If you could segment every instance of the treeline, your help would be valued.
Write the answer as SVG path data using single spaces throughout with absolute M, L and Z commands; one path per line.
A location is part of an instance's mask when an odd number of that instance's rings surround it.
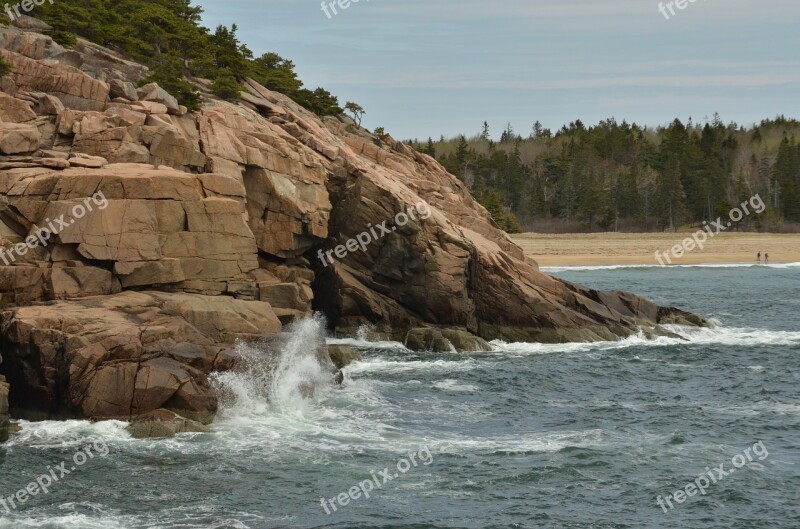
M 501 226 L 509 231 L 640 231 L 671 230 L 727 216 L 732 208 L 758 193 L 768 206 L 763 214 L 743 219 L 734 229 L 797 231 L 800 220 L 800 122 L 780 116 L 748 128 L 732 123 L 725 125 L 717 115 L 705 124 L 683 123 L 677 119 L 667 126 L 654 129 L 608 119 L 588 128 L 580 121 L 572 122 L 554 134 L 537 122 L 526 139 L 515 133 L 509 124 L 498 142 L 492 141 L 487 123 L 479 135 L 424 143 L 408 141 L 419 150 L 437 158 L 451 172 L 463 180 Z
M 266 53 L 258 57 L 244 44 L 239 41 L 235 24 L 230 27 L 218 26 L 213 32 L 201 25 L 202 7 L 192 5 L 192 0 L 59 0 L 53 3 L 45 2 L 36 8 L 34 15 L 54 27 L 51 37 L 64 46 L 74 45 L 77 35 L 112 49 L 151 68 L 151 76 L 142 83 L 157 82 L 191 110 L 199 109 L 200 93 L 188 79 L 200 78 L 212 81 L 210 90 L 219 97 L 232 100 L 238 96 L 241 78 L 251 77 L 270 89 L 287 95 L 303 106 L 321 115 L 337 115 L 342 113 L 337 98 L 323 88 L 307 89 L 297 77 L 294 64 L 274 53 Z

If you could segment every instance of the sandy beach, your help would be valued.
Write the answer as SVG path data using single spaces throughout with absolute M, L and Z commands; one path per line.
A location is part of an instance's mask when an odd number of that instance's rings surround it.
M 536 260 L 542 267 L 555 266 L 638 265 L 659 265 L 654 252 L 665 253 L 693 234 L 687 233 L 603 233 L 581 234 L 547 234 L 529 233 L 513 235 L 512 239 L 523 248 L 526 255 Z M 769 253 L 771 264 L 800 262 L 800 234 L 740 233 L 719 233 L 706 242 L 702 250 L 696 248 L 679 258 L 672 258 L 673 264 L 680 265 L 694 264 L 749 263 L 756 262 L 756 253 Z

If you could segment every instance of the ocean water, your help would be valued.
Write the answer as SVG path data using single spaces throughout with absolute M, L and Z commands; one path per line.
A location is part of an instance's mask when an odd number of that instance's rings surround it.
M 345 385 L 333 388 L 309 352 L 323 331 L 322 321 L 311 319 L 299 325 L 277 364 L 265 364 L 260 346 L 238 345 L 249 364 L 245 373 L 216 375 L 215 380 L 225 399 L 213 433 L 183 434 L 168 440 L 131 440 L 121 422 L 21 422 L 22 432 L 0 448 L 0 495 L 7 498 L 65 462 L 74 467 L 76 451 L 95 446 L 94 456 L 9 514 L 0 506 L 0 529 L 289 528 L 774 528 L 797 529 L 800 524 L 800 265 L 657 268 L 641 267 L 550 269 L 551 273 L 595 288 L 628 290 L 711 317 L 716 325 L 711 329 L 676 329 L 686 340 L 632 338 L 612 343 L 549 345 L 494 342 L 494 352 L 478 354 L 419 354 L 392 342 L 372 343 L 358 339 L 328 341 L 355 345 L 365 358 L 347 368 Z M 696 481 L 705 489 L 677 503 L 675 492 Z M 672 494 L 671 509 L 656 502 Z M 360 482 L 362 487 L 349 498 L 345 493 Z

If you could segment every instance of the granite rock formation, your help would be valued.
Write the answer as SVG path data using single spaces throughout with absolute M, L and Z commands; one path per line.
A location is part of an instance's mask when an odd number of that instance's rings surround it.
M 16 416 L 37 417 L 131 418 L 164 409 L 200 423 L 209 423 L 218 405 L 206 375 L 235 365 L 232 341 L 279 333 L 286 322 L 322 310 L 333 329 L 348 334 L 367 324 L 374 332 L 421 348 L 482 350 L 493 339 L 558 342 L 617 339 L 639 331 L 661 333 L 660 323 L 704 324 L 702 318 L 622 292 L 598 292 L 544 275 L 494 223 L 461 182 L 428 156 L 390 138 L 377 137 L 342 118 L 320 118 L 285 97 L 246 79 L 238 103 L 224 102 L 205 94 L 201 110 L 191 113 L 158 85 L 138 86 L 148 70 L 82 39 L 69 51 L 37 31 L 0 27 L 0 57 L 13 68 L 0 82 L 0 245 L 8 251 L 0 255 L 0 371 L 11 385 L 10 406 Z M 401 221 L 397 214 L 424 203 L 431 215 Z M 348 242 L 378 227 L 383 227 L 367 246 L 358 247 Z M 42 229 L 57 219 L 70 223 L 41 241 Z M 0 380 L 0 430 L 4 420 L 7 385 Z M 349 250 L 329 263 L 318 257 L 341 247 Z

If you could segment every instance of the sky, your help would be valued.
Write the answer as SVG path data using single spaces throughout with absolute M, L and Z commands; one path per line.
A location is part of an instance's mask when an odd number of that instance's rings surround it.
M 800 119 L 800 0 L 697 0 L 671 12 L 660 13 L 658 0 L 364 0 L 324 13 L 320 0 L 194 0 L 205 9 L 203 19 L 206 26 L 238 24 L 240 38 L 257 56 L 270 50 L 294 62 L 300 78 L 310 89 L 322 86 L 338 97 L 341 105 L 352 100 L 366 109 L 363 125 L 371 129 L 382 126 L 396 139 L 405 139 L 478 134 L 485 120 L 496 138 L 509 122 L 517 134 L 528 136 L 536 119 L 553 131 L 578 118 L 589 125 L 611 117 L 650 126 L 665 124 L 677 118 L 704 122 L 718 112 L 724 121 L 748 125 L 780 114 Z

